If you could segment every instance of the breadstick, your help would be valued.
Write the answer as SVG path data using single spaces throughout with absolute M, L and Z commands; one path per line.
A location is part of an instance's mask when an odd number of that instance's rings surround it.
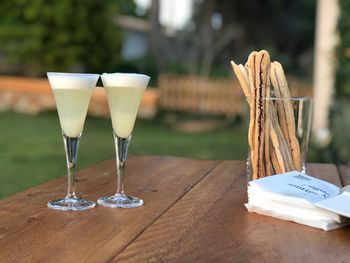
M 279 123 L 280 125 L 285 138 L 288 138 L 288 130 L 286 116 L 283 104 L 283 100 L 276 100 L 276 103 L 278 114 Z M 276 98 L 282 98 L 282 96 L 280 90 L 280 86 L 277 75 L 275 63 L 273 61 L 271 64 L 271 72 L 270 76 L 274 89 L 274 91 Z M 290 144 L 288 139 L 288 145 L 290 148 Z
M 283 100 L 282 104 L 283 110 L 281 110 L 282 119 L 286 125 L 284 133 L 287 139 L 290 148 L 293 161 L 293 167 L 290 169 L 297 170 L 301 170 L 301 163 L 300 148 L 298 140 L 296 136 L 295 123 L 295 118 L 294 114 L 293 107 L 290 101 Z M 271 66 L 271 70 L 274 72 L 271 75 L 271 81 L 273 78 L 276 84 L 275 89 L 277 95 L 278 92 L 281 98 L 290 98 L 290 95 L 287 82 L 281 64 L 275 61 Z
M 262 50 L 256 54 L 255 61 L 248 61 L 249 67 L 253 68 L 255 72 L 254 93 L 256 99 L 255 108 L 254 141 L 255 159 L 257 166 L 255 173 L 257 178 L 263 177 L 266 175 L 264 158 L 265 148 L 264 142 L 265 136 L 264 137 L 265 123 L 265 102 L 266 92 L 268 80 L 268 76 L 270 64 L 270 58 L 268 52 Z
M 287 141 L 283 134 L 280 126 L 278 122 L 277 111 L 273 103 L 271 102 L 270 108 L 271 122 L 271 130 L 274 130 L 269 134 L 271 134 L 271 138 L 274 149 L 276 152 L 280 166 L 283 172 L 291 171 L 293 167 L 293 163 L 290 151 L 289 147 L 288 149 Z
M 289 135 L 289 139 L 291 150 L 291 152 L 294 164 L 294 169 L 299 170 L 301 169 L 301 162 L 300 149 L 299 142 L 296 136 L 295 119 L 293 107 L 291 102 L 287 101 L 285 101 L 285 111 L 287 118 L 287 124 Z M 278 63 L 275 63 L 277 67 L 277 75 L 280 80 L 282 84 L 283 89 L 281 89 L 281 95 L 284 97 L 290 98 L 290 94 L 288 86 L 283 69 L 280 63 L 276 62 Z
M 271 63 L 269 55 L 267 51 L 263 50 L 259 52 L 254 51 L 249 56 L 245 66 L 241 64 L 238 65 L 231 61 L 232 68 L 241 86 L 244 93 L 247 98 L 250 109 L 250 118 L 248 135 L 248 139 L 250 150 L 251 168 L 253 180 L 276 173 L 281 173 L 296 169 L 299 170 L 301 165 L 300 150 L 299 143 L 295 131 L 295 121 L 293 108 L 291 102 L 282 98 L 290 98 L 287 82 L 281 65 L 277 62 Z M 270 85 L 270 79 L 274 89 L 275 95 L 277 99 L 275 104 L 271 101 L 264 99 L 271 96 Z
M 270 157 L 270 125 L 271 127 L 270 118 L 270 112 L 269 114 L 270 109 L 270 105 L 269 101 L 265 100 L 265 109 L 264 107 L 265 115 L 265 135 L 264 150 L 266 169 L 266 176 L 272 175 L 273 173 L 272 165 Z M 267 77 L 266 88 L 266 97 L 270 99 L 270 79 L 271 78 Z M 270 66 L 268 69 L 267 76 L 270 76 Z
M 257 161 L 256 151 L 258 151 L 254 142 L 255 136 L 255 131 L 256 105 L 255 88 L 254 90 L 255 82 L 255 71 L 254 69 L 256 56 L 258 52 L 254 51 L 249 55 L 246 65 L 246 68 L 248 73 L 249 81 L 249 85 L 251 89 L 251 94 L 252 94 L 251 98 L 249 98 L 251 106 L 250 114 L 250 118 L 248 134 L 248 141 L 252 141 L 252 146 L 250 149 L 250 153 L 252 169 L 252 179 L 254 180 L 258 178 L 257 170 L 258 166 Z
M 247 79 L 247 74 L 246 76 L 245 68 L 243 73 L 240 66 L 244 67 L 242 65 L 238 65 L 233 62 L 235 61 L 231 61 L 231 65 L 234 72 L 239 82 L 246 97 L 248 97 L 248 98 L 252 96 L 251 91 L 249 84 L 249 79 Z
M 281 113 L 277 114 L 277 112 L 276 112 L 274 117 L 276 121 L 275 128 L 276 126 L 278 138 L 280 142 L 281 152 L 283 157 L 284 163 L 286 170 L 285 172 L 295 170 L 293 167 L 294 167 L 294 165 L 291 154 L 291 149 L 288 138 L 283 131 L 285 131 L 283 129 L 287 126 L 282 125 L 282 123 L 280 117 Z M 280 106 L 281 102 L 282 101 L 276 101 L 276 105 Z
M 247 84 L 249 85 L 249 79 L 248 74 L 245 67 L 241 64 L 238 65 L 245 79 Z
M 252 106 L 253 101 L 251 97 L 252 97 L 248 74 L 246 71 L 245 66 L 244 68 L 242 64 L 238 65 L 233 62 L 235 61 L 231 61 L 231 65 L 234 72 L 241 86 L 244 93 L 247 98 L 250 109 L 250 113 L 252 113 L 252 108 L 255 106 Z M 253 140 L 252 136 L 248 136 L 248 143 L 251 150 L 253 149 Z M 250 127 L 251 125 L 251 120 L 249 126 Z M 253 128 L 249 128 L 249 132 L 251 129 Z M 250 133 L 251 132 L 247 133 L 250 134 Z M 253 154 L 252 152 L 251 155 Z
M 278 169 L 283 173 L 286 171 L 285 164 L 282 152 L 280 145 L 278 134 L 276 130 L 277 130 L 279 126 L 274 126 L 276 125 L 272 126 L 270 132 L 271 136 L 271 140 L 274 148 L 274 153 L 276 157 L 278 164 L 279 165 L 274 165 L 275 170 L 279 170 Z
M 284 172 L 283 171 L 278 160 L 276 155 L 276 151 L 272 150 L 271 152 L 270 150 L 270 156 L 271 160 L 274 170 L 275 174 L 279 174 Z
M 287 141 L 284 136 L 279 126 L 276 127 L 277 134 L 280 144 L 281 152 L 283 157 L 285 169 L 286 169 L 286 172 L 294 170 L 293 167 L 293 161 L 292 159 L 290 150 L 288 146 Z

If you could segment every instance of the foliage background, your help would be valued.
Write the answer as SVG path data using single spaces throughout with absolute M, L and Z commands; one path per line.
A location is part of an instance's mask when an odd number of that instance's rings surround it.
M 0 0 L 0 74 L 44 77 L 46 71 L 91 72 L 122 71 L 147 73 L 152 76 L 151 86 L 157 86 L 157 76 L 162 73 L 191 74 L 207 77 L 223 76 L 234 78 L 228 62 L 231 58 L 243 64 L 251 50 L 268 49 L 273 58 L 282 62 L 286 72 L 311 83 L 312 78 L 316 1 L 258 0 L 235 1 L 229 0 L 195 0 L 193 17 L 184 28 L 176 30 L 175 35 L 166 35 L 155 12 L 159 6 L 160 0 L 153 0 L 151 8 L 141 15 L 136 12 L 136 6 L 133 0 L 64 0 L 56 1 L 34 0 Z M 0 183 L 4 191 L 1 197 L 64 174 L 64 158 L 57 117 L 50 113 L 32 117 L 11 113 L 1 113 L 0 146 Z M 237 122 L 232 127 L 228 124 L 214 131 L 200 134 L 184 134 L 170 127 L 160 118 L 149 122 L 137 120 L 130 154 L 163 154 L 215 159 L 245 159 L 246 139 L 242 123 Z M 329 145 L 322 147 L 311 144 L 309 161 L 341 163 L 349 163 L 350 149 L 350 117 L 350 48 L 350 0 L 339 0 L 341 13 L 338 26 L 341 41 L 337 50 L 338 63 L 335 101 L 331 115 L 332 139 Z M 111 136 L 110 120 L 93 118 L 87 121 L 79 157 L 79 168 L 85 167 L 107 158 L 112 158 L 114 154 Z M 121 57 L 121 48 L 126 33 L 115 21 L 121 14 L 144 18 L 151 25 L 148 37 L 150 48 L 147 56 L 125 62 Z M 213 27 L 211 16 L 220 14 L 222 21 L 222 27 Z M 22 133 L 25 126 L 27 134 Z
M 331 138 L 330 142 L 326 147 L 318 147 L 316 161 L 342 164 L 350 164 L 350 133 L 348 132 L 350 129 L 350 79 L 350 19 L 349 15 L 350 9 L 350 1 L 346 0 L 339 0 L 340 16 L 338 22 L 339 43 L 335 51 L 337 59 L 334 64 L 336 68 L 336 80 L 334 89 L 335 89 L 332 107 L 330 114 L 330 120 Z
M 120 62 L 120 50 L 122 38 L 121 32 L 112 19 L 120 13 L 117 1 L 103 0 L 64 0 L 56 1 L 34 0 L 13 0 L 11 1 L 0 1 L 0 52 L 7 55 L 2 57 L 3 70 L 10 74 L 16 73 L 21 75 L 42 76 L 48 71 L 73 71 L 96 72 L 113 71 Z

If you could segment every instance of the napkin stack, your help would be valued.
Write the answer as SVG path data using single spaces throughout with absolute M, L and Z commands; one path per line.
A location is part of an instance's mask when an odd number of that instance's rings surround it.
M 287 220 L 328 231 L 342 227 L 350 223 L 348 219 L 336 213 L 316 206 L 319 202 L 338 196 L 342 190 L 337 186 L 299 172 L 295 171 L 278 175 L 265 177 L 260 179 L 249 182 L 248 187 L 248 203 L 245 205 L 248 211 L 270 216 L 281 219 Z

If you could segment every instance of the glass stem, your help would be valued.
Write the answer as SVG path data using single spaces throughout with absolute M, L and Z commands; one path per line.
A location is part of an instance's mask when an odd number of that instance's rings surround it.
M 117 184 L 117 188 L 116 195 L 124 195 L 124 186 L 125 168 L 128 151 L 128 147 L 130 142 L 131 136 L 131 135 L 126 138 L 122 138 L 118 136 L 114 133 L 115 146 L 116 150 L 116 170 Z
M 67 198 L 74 198 L 76 197 L 75 192 L 75 170 L 77 159 L 77 155 L 79 142 L 80 140 L 81 135 L 80 133 L 78 137 L 70 137 L 66 136 L 62 131 L 66 156 L 67 166 L 68 186 L 66 199 Z

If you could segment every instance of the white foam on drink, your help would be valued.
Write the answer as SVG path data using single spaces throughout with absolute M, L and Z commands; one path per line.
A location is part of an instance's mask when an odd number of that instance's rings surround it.
M 52 72 L 48 72 L 47 75 L 50 85 L 52 89 L 90 89 L 95 87 L 98 79 L 100 75 L 99 74 L 95 74 L 73 73 L 68 73 Z
M 130 73 L 103 73 L 101 76 L 102 81 L 104 86 L 107 87 L 136 87 L 145 88 L 148 84 L 150 77 L 146 75 L 142 74 Z

